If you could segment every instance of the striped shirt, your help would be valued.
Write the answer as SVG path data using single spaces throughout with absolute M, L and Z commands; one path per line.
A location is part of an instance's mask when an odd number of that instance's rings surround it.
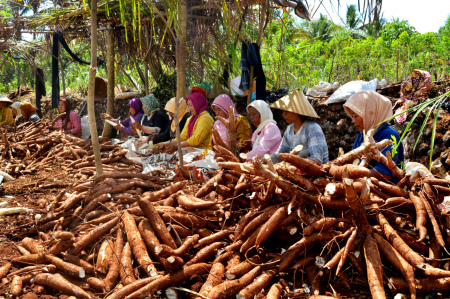
M 289 125 L 284 133 L 282 143 L 276 152 L 271 157 L 274 163 L 282 162 L 279 158 L 279 153 L 288 153 L 294 149 L 297 145 L 303 145 L 303 149 L 299 153 L 299 157 L 306 157 L 313 159 L 322 164 L 329 162 L 329 157 L 327 143 L 323 132 L 320 126 L 315 121 L 306 120 L 296 134 L 294 134 L 294 124 Z
M 187 138 L 188 129 L 188 125 L 191 117 L 188 118 L 182 132 L 180 136 L 181 141 L 187 141 L 190 146 L 203 149 L 212 149 L 212 128 L 214 123 L 214 119 L 211 116 L 207 111 L 201 112 L 194 125 L 192 137 Z

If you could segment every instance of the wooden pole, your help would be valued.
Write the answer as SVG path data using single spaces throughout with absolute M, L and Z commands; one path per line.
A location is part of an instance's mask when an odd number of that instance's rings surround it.
M 113 28 L 111 23 L 107 24 L 107 33 L 107 67 L 108 65 L 107 72 L 107 78 L 108 82 L 107 89 L 107 104 L 106 113 L 109 115 L 114 116 L 115 105 L 114 100 L 115 75 L 115 61 L 114 56 L 115 58 L 114 41 L 114 33 Z M 111 134 L 112 127 L 109 123 L 105 122 L 104 128 L 102 134 L 103 137 L 109 138 Z
M 91 139 L 94 155 L 96 166 L 96 175 L 99 176 L 103 174 L 103 170 L 99 145 L 96 122 L 95 117 L 94 96 L 95 92 L 95 82 L 97 63 L 97 0 L 91 0 L 91 63 L 89 71 L 88 96 L 88 101 L 87 105 L 88 111 L 89 123 L 91 134 Z
M 176 57 L 177 79 L 177 89 L 175 105 L 175 115 L 174 119 L 176 126 L 176 134 L 178 149 L 179 159 L 180 165 L 183 171 L 183 157 L 181 144 L 180 131 L 178 120 L 178 108 L 180 99 L 184 97 L 185 93 L 184 89 L 185 89 L 186 62 L 187 58 L 186 37 L 187 31 L 187 6 L 185 0 L 181 0 L 181 4 L 179 7 L 179 18 L 181 21 L 181 33 L 177 29 L 176 50 Z

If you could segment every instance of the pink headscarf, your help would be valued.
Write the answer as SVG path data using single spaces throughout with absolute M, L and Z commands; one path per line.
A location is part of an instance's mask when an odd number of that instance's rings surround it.
M 188 126 L 188 129 L 187 138 L 189 138 L 192 136 L 195 123 L 199 116 L 203 111 L 207 110 L 208 106 L 208 103 L 205 97 L 200 93 L 194 93 L 190 95 L 189 95 L 186 99 L 191 102 L 195 110 L 196 114 L 193 116 L 191 116 Z
M 212 104 L 212 106 L 216 106 L 223 110 L 227 115 L 227 120 L 229 116 L 228 113 L 228 107 L 232 107 L 235 109 L 235 106 L 232 100 L 229 96 L 225 94 L 220 94 L 222 95 L 217 96 Z M 219 120 L 217 120 L 214 124 L 213 128 L 217 130 L 223 141 L 226 143 L 228 142 L 227 130 L 224 124 Z M 236 118 L 242 115 L 239 114 L 238 115 L 236 111 L 235 112 L 235 118 Z M 214 134 L 213 136 L 213 141 L 214 139 Z

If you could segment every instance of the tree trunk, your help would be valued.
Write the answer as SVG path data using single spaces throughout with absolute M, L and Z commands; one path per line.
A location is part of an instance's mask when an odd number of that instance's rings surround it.
M 108 65 L 107 72 L 107 78 L 108 82 L 107 89 L 107 104 L 106 113 L 114 117 L 114 98 L 115 76 L 115 66 L 114 68 L 115 61 L 114 56 L 115 58 L 114 45 L 114 32 L 111 24 L 107 24 L 107 67 Z M 103 137 L 110 137 L 112 129 L 112 126 L 108 123 L 105 122 L 104 128 L 102 134 Z
M 145 94 L 148 95 L 149 93 L 149 80 L 148 71 L 149 73 L 148 57 L 145 57 L 144 62 L 144 74 L 145 78 L 144 85 Z
M 99 142 L 98 138 L 96 122 L 95 117 L 94 96 L 95 92 L 95 82 L 97 62 L 97 0 L 91 0 L 91 64 L 89 72 L 88 95 L 88 104 L 87 102 L 88 110 L 89 123 L 91 134 L 91 138 L 94 155 L 96 166 L 97 176 L 103 175 L 103 169 L 101 160 L 101 156 L 99 148 Z
M 184 97 L 185 93 L 184 90 L 185 86 L 186 64 L 187 57 L 186 52 L 187 52 L 186 45 L 186 39 L 187 17 L 187 6 L 185 0 L 181 0 L 181 4 L 179 10 L 179 19 L 181 19 L 181 32 L 177 32 L 177 46 L 176 50 L 177 54 L 176 58 L 177 76 L 177 93 L 175 104 L 175 115 L 174 119 L 176 123 L 176 134 L 177 140 L 180 165 L 183 170 L 183 158 L 181 144 L 179 123 L 178 122 L 178 112 L 179 100 Z

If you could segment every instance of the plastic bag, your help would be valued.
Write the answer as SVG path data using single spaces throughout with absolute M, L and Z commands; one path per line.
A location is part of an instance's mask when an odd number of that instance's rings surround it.
M 342 86 L 337 90 L 329 97 L 325 103 L 328 104 L 344 102 L 354 94 L 359 93 L 357 92 L 365 91 L 369 90 L 376 91 L 378 79 L 376 78 L 368 82 L 364 81 L 352 81 L 347 83 Z
M 90 131 L 88 115 L 86 115 L 81 118 L 81 119 L 82 139 L 89 139 L 90 137 Z

